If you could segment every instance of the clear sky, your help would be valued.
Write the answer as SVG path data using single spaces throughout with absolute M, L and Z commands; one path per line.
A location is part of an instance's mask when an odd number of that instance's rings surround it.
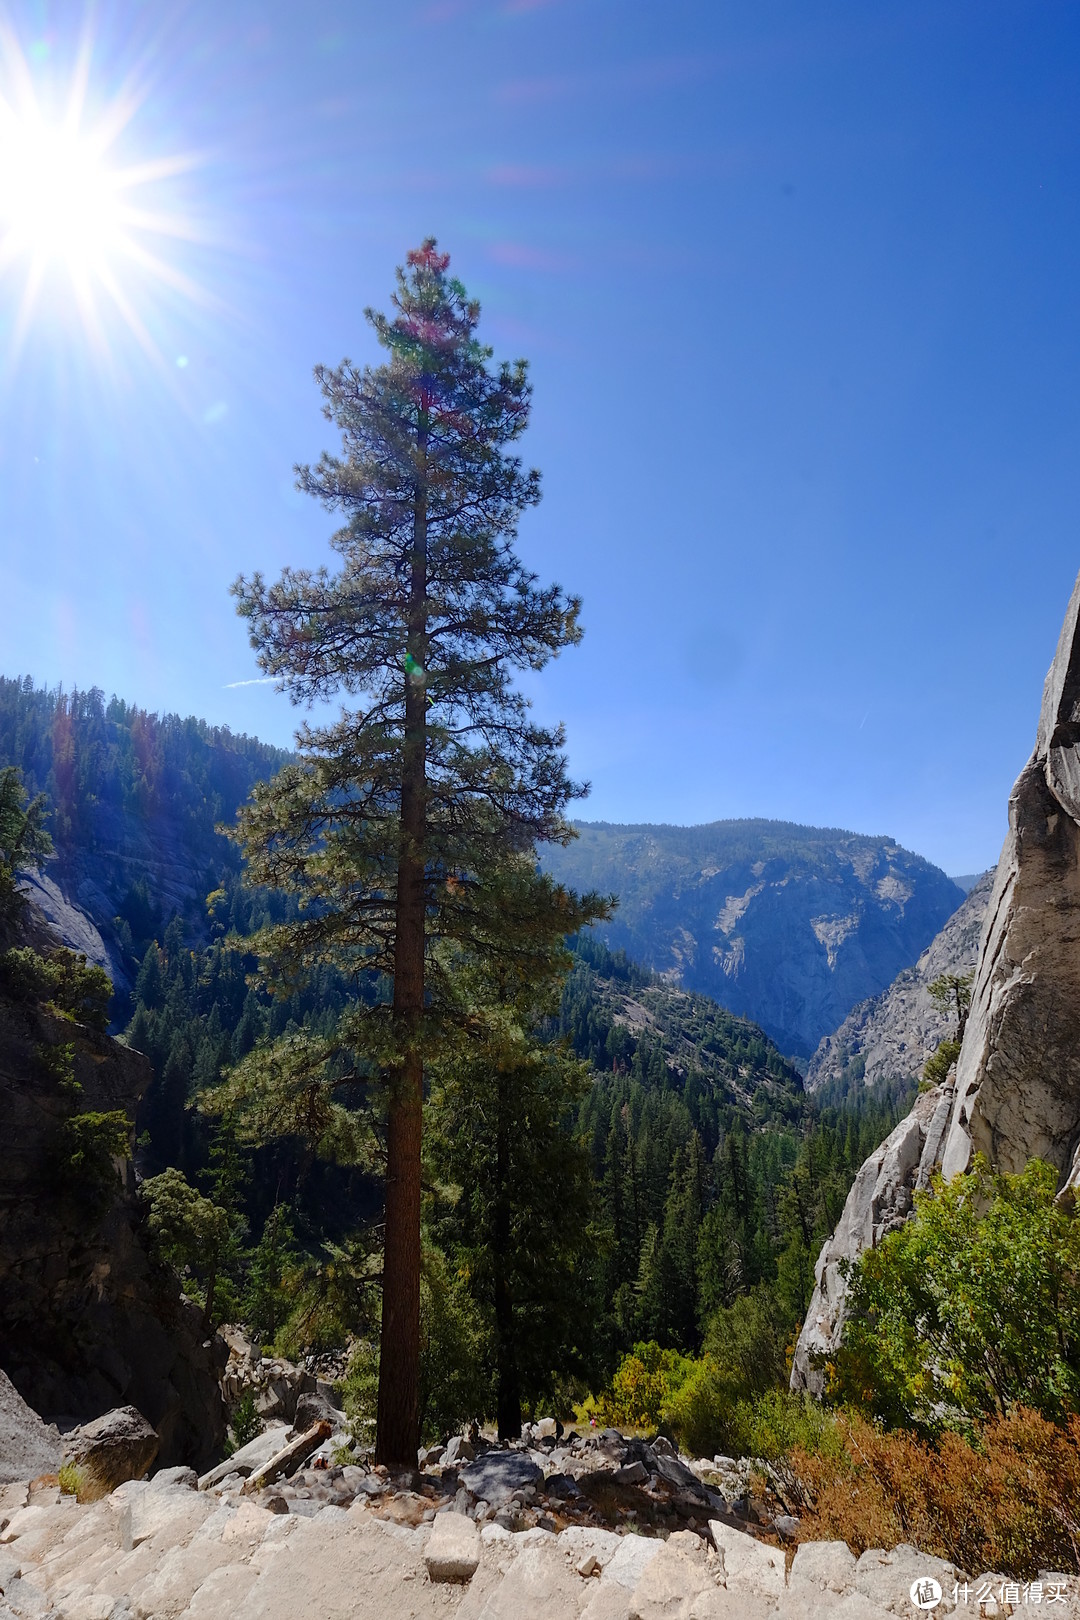
M 1080 557 L 1080 118 L 1080 9 L 1061 0 L 847 0 L 395 0 L 102 1 L 95 9 L 26 2 L 10 12 L 0 91 L 14 110 L 0 154 L 0 210 L 38 206 L 22 181 L 31 99 L 54 120 L 88 51 L 80 131 L 111 136 L 101 164 L 125 172 L 142 217 L 122 227 L 139 259 L 103 245 L 119 304 L 92 270 L 77 302 L 68 214 L 91 237 L 100 177 L 71 180 L 34 300 L 26 232 L 0 251 L 0 673 L 103 689 L 287 743 L 297 714 L 258 674 L 227 590 L 237 572 L 326 561 L 333 520 L 292 489 L 292 465 L 333 442 L 310 374 L 313 363 L 377 358 L 361 311 L 388 302 L 394 266 L 424 234 L 435 234 L 484 310 L 482 331 L 500 356 L 531 359 L 536 407 L 524 454 L 543 471 L 545 498 L 519 536 L 530 564 L 584 596 L 586 639 L 531 684 L 539 711 L 566 719 L 573 772 L 593 782 L 581 814 L 598 820 L 690 822 L 757 814 L 891 835 L 957 873 L 997 859 L 1009 789 L 1033 742 L 1039 695 Z

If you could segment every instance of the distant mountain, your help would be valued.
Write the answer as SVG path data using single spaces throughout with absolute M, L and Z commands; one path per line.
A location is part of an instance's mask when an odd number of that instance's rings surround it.
M 952 881 L 966 893 L 970 892 L 972 888 L 976 885 L 985 874 L 973 873 L 974 874 L 952 875 Z
M 242 865 L 239 850 L 215 830 L 218 823 L 230 823 L 256 782 L 273 776 L 290 756 L 284 751 L 193 718 L 151 713 L 94 689 L 84 693 L 35 688 L 31 679 L 0 678 L 0 766 L 19 766 L 29 793 L 45 792 L 49 806 L 48 824 L 56 852 L 41 881 L 33 881 L 35 902 L 62 935 L 107 969 L 120 989 L 129 990 L 145 947 L 177 912 L 192 937 L 206 936 L 206 895 Z
M 542 851 L 544 868 L 574 887 L 616 893 L 620 904 L 611 922 L 600 930 L 608 944 L 686 988 L 706 993 L 733 1012 L 756 1021 L 787 1055 L 807 1058 L 859 1002 L 884 990 L 902 969 L 910 966 L 965 899 L 962 889 L 935 866 L 886 838 L 758 819 L 723 821 L 695 827 L 577 823 L 579 838 L 567 848 Z
M 885 992 L 858 1005 L 832 1035 L 823 1038 L 809 1065 L 805 1083 L 809 1092 L 835 1081 L 864 1081 L 867 1086 L 883 1081 L 916 1081 L 921 1075 L 924 1063 L 943 1039 L 953 1032 L 955 1020 L 935 1007 L 927 988 L 942 973 L 972 973 L 976 964 L 981 927 L 995 876 L 992 870 L 979 876 L 960 909 L 952 916 L 913 967 L 903 970 Z

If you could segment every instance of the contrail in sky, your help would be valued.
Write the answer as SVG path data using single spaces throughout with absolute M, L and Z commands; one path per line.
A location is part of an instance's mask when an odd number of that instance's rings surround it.
M 233 689 L 241 687 L 264 684 L 273 684 L 277 679 L 277 677 L 263 677 L 236 681 L 229 683 L 225 683 L 223 689 Z

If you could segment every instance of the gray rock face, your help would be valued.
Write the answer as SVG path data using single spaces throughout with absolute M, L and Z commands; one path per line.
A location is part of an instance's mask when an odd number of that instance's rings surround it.
M 24 1401 L 5 1374 L 0 1370 L 0 1485 L 17 1481 L 29 1481 L 41 1475 L 57 1473 L 60 1462 L 62 1450 L 59 1433 L 54 1425 L 47 1425 Z
M 999 1171 L 1017 1173 L 1035 1156 L 1057 1168 L 1064 1196 L 1073 1197 L 1080 1186 L 1080 581 L 1078 577 L 1045 686 L 1035 751 L 1017 780 L 1009 803 L 1009 827 L 984 919 L 970 1011 L 953 1084 L 919 1097 L 910 1115 L 860 1169 L 834 1235 L 825 1243 L 816 1269 L 816 1288 L 795 1354 L 791 1386 L 820 1392 L 821 1376 L 811 1365 L 814 1351 L 829 1353 L 838 1345 L 844 1320 L 844 1285 L 838 1264 L 875 1244 L 911 1212 L 911 1193 L 939 1163 L 947 1179 L 967 1170 L 975 1153 L 983 1153 Z
M 1076 1153 L 1080 1142 L 1080 582 L 1078 578 L 1045 687 L 1035 752 L 1014 786 L 1009 808 L 1009 828 L 993 888 L 963 1049 L 958 1060 L 956 1098 L 943 1157 L 943 1172 L 950 1177 L 967 1167 L 973 1152 L 983 1152 L 1004 1171 L 1020 1171 L 1032 1156 L 1049 1160 L 1074 1187 L 1080 1174 Z
M 824 1373 L 813 1364 L 815 1353 L 828 1354 L 839 1344 L 845 1318 L 846 1284 L 841 1265 L 874 1246 L 904 1222 L 913 1208 L 913 1191 L 926 1183 L 939 1160 L 954 1093 L 952 1088 L 937 1087 L 918 1096 L 910 1113 L 860 1168 L 835 1231 L 822 1248 L 815 1270 L 815 1288 L 797 1345 L 791 1374 L 792 1389 L 805 1389 L 820 1397 L 824 1390 Z
M 611 945 L 688 989 L 706 992 L 723 1006 L 758 1023 L 786 1053 L 807 1057 L 858 1003 L 883 991 L 923 951 L 964 899 L 963 891 L 937 868 L 886 839 L 760 820 L 741 820 L 688 828 L 579 823 L 576 842 L 544 851 L 544 867 L 573 887 L 618 893 L 621 903 L 611 922 L 599 930 Z
M 185 1300 L 174 1277 L 153 1264 L 146 1248 L 130 1162 L 124 1162 L 108 1207 L 87 1204 L 73 1178 L 57 1172 L 55 1157 L 72 1101 L 57 1077 L 41 1060 L 42 1051 L 71 1044 L 80 1107 L 90 1112 L 123 1111 L 134 1126 L 135 1107 L 152 1071 L 144 1058 L 100 1033 L 30 1005 L 0 997 L 0 1115 L 4 1128 L 4 1152 L 0 1159 L 0 1364 L 24 1399 L 45 1418 L 67 1423 L 92 1419 L 120 1405 L 133 1404 L 158 1431 L 162 1463 L 210 1463 L 224 1438 L 225 1413 L 217 1381 L 219 1367 L 199 1309 Z
M 70 1433 L 64 1440 L 65 1460 L 74 1464 L 82 1475 L 78 1493 L 80 1501 L 94 1501 L 109 1494 L 121 1483 L 142 1477 L 156 1457 L 159 1445 L 158 1436 L 146 1419 L 131 1405 L 109 1412 Z
M 526 1453 L 491 1451 L 462 1470 L 460 1477 L 463 1484 L 475 1497 L 484 1499 L 493 1505 L 512 1496 L 520 1488 L 534 1484 L 543 1479 L 543 1470 Z
M 60 875 L 57 863 L 53 861 L 49 870 L 27 872 L 19 879 L 19 888 L 62 943 L 68 948 L 85 956 L 89 962 L 104 969 L 115 985 L 123 989 L 131 988 L 121 952 L 107 945 L 101 932 L 88 913 L 65 893 L 53 873 Z
M 804 1077 L 806 1090 L 811 1092 L 828 1083 L 849 1077 L 862 1080 L 868 1086 L 887 1080 L 918 1081 L 926 1061 L 943 1039 L 953 1034 L 954 1018 L 938 1009 L 929 995 L 929 985 L 942 974 L 973 974 L 977 964 L 982 925 L 995 877 L 993 870 L 977 878 L 966 899 L 911 968 L 903 970 L 884 993 L 857 1005 L 834 1034 L 822 1039 Z

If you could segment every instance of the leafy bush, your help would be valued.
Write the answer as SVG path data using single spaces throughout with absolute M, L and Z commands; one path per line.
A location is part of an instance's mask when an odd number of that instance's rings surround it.
M 864 1254 L 850 1275 L 847 1318 L 841 1347 L 830 1368 L 830 1395 L 886 1423 L 932 1435 L 945 1426 L 969 1431 L 981 1421 L 1023 1404 L 1058 1422 L 1080 1408 L 1080 1221 L 1055 1201 L 1057 1176 L 1052 1167 L 1033 1160 L 1020 1176 L 994 1174 L 980 1156 L 970 1172 L 946 1184 L 937 1176 L 931 1192 L 916 1194 L 916 1214 L 906 1225 Z
M 766 1455 L 763 1450 L 754 1451 L 748 1436 L 756 1418 L 759 1398 L 772 1391 L 779 1400 L 786 1393 L 789 1322 L 784 1309 L 769 1289 L 760 1286 L 713 1313 L 706 1330 L 703 1357 L 695 1360 L 651 1341 L 637 1344 L 618 1366 L 609 1389 L 597 1399 L 597 1417 L 614 1426 L 669 1431 L 686 1450 L 701 1457 L 722 1453 Z
M 96 1212 L 105 1208 L 119 1189 L 119 1180 L 115 1160 L 128 1158 L 131 1128 L 130 1120 L 122 1110 L 103 1112 L 84 1112 L 71 1115 L 60 1127 L 54 1153 L 53 1171 L 62 1191 L 70 1192 L 76 1199 Z
M 204 1311 L 208 1323 L 214 1320 L 215 1294 L 219 1271 L 233 1235 L 231 1218 L 227 1211 L 197 1192 L 178 1169 L 170 1168 L 144 1182 L 140 1191 L 148 1209 L 147 1225 L 153 1249 L 158 1259 L 182 1274 L 186 1273 L 202 1282 Z
M 87 1481 L 85 1470 L 73 1461 L 68 1460 L 61 1463 L 58 1474 L 58 1482 L 60 1490 L 64 1494 L 74 1496 L 79 1499 L 81 1493 L 86 1489 Z
M 664 1421 L 664 1416 L 677 1392 L 695 1369 L 694 1361 L 673 1350 L 662 1348 L 655 1340 L 636 1344 L 623 1359 L 612 1378 L 611 1387 L 598 1398 L 596 1408 L 599 1418 L 607 1424 L 621 1428 L 658 1429 Z
M 719 1454 L 757 1458 L 771 1464 L 793 1507 L 801 1498 L 800 1484 L 787 1465 L 787 1457 L 795 1447 L 815 1455 L 822 1452 L 839 1454 L 835 1415 L 810 1398 L 781 1387 L 742 1394 L 736 1393 L 727 1373 L 708 1357 L 692 1364 L 691 1372 L 663 1409 L 663 1423 L 689 1455 L 709 1457 Z
M 230 1431 L 225 1444 L 225 1455 L 229 1457 L 263 1432 L 263 1424 L 256 1408 L 252 1390 L 247 1390 L 233 1413 L 230 1425 Z
M 1008 1416 L 995 1418 L 982 1429 L 974 1445 L 955 1432 L 945 1431 L 936 1447 L 910 1434 L 884 1432 L 856 1415 L 838 1422 L 842 1453 L 827 1448 L 812 1454 L 796 1448 L 789 1460 L 806 1493 L 800 1534 L 807 1539 L 844 1539 L 858 1555 L 871 1546 L 889 1547 L 908 1542 L 926 1553 L 947 1558 L 973 1575 L 983 1570 L 1004 1570 L 1024 1579 L 1036 1576 L 1039 1569 L 1080 1569 L 1075 1537 L 1080 1519 L 1080 1418 L 1073 1416 L 1062 1429 L 1030 1409 L 1017 1407 Z
M 727 1452 L 733 1448 L 731 1420 L 733 1405 L 730 1388 L 717 1364 L 709 1357 L 688 1363 L 687 1373 L 676 1387 L 671 1388 L 661 1405 L 658 1424 L 652 1426 L 665 1428 L 689 1454 L 712 1457 L 717 1452 Z
M 111 980 L 102 968 L 87 962 L 85 955 L 64 949 L 56 949 L 44 957 L 28 947 L 10 949 L 0 956 L 0 983 L 9 995 L 18 1000 L 44 1002 L 61 1014 L 77 1022 L 102 1031 L 107 1029 L 109 1004 L 113 991 Z

